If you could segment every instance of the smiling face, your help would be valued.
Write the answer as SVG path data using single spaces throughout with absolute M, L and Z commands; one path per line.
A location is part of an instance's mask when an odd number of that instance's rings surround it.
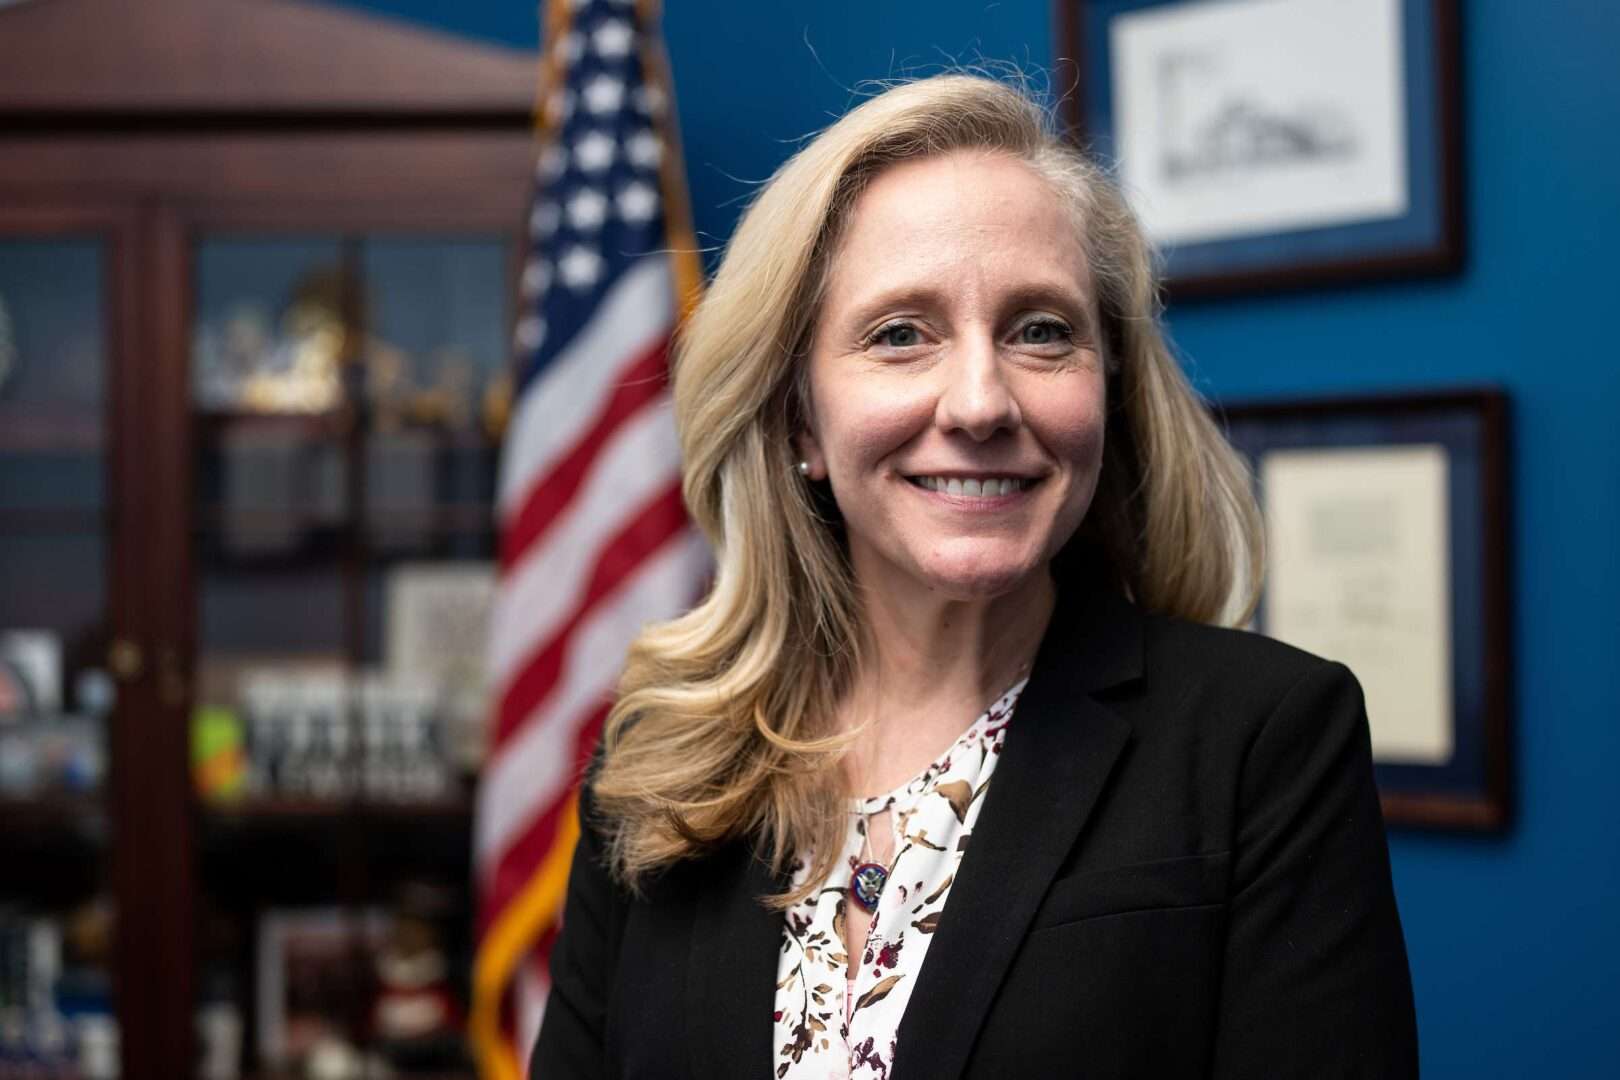
M 846 525 L 855 578 L 869 588 L 920 586 L 953 599 L 970 600 L 1004 595 L 1043 577 L 1048 563 L 1079 526 L 1095 492 L 1102 457 L 1106 394 L 1089 271 L 1074 219 L 1047 182 L 1022 163 L 1002 155 L 960 151 L 894 165 L 875 177 L 855 202 L 833 261 L 810 350 L 808 419 L 797 445 L 813 479 L 827 478 Z

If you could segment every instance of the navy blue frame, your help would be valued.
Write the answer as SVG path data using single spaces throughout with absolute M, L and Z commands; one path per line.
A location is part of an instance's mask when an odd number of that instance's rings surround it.
M 1421 444 L 1441 444 L 1448 452 L 1453 713 L 1455 754 L 1446 765 L 1374 764 L 1386 816 L 1391 823 L 1494 830 L 1507 824 L 1509 813 L 1507 586 L 1506 397 L 1494 389 L 1382 397 L 1232 404 L 1220 409 L 1230 441 L 1247 459 L 1258 480 L 1260 457 L 1270 450 L 1303 448 L 1380 447 Z M 1257 629 L 1264 633 L 1263 603 Z
M 1462 267 L 1463 251 L 1457 9 L 1455 0 L 1402 0 L 1410 208 L 1402 218 L 1179 245 L 1167 253 L 1166 276 L 1169 289 L 1177 296 L 1210 295 L 1414 275 L 1453 273 Z M 1117 14 L 1188 0 L 1055 0 L 1060 86 L 1075 88 L 1064 100 L 1074 138 L 1107 165 L 1113 163 L 1115 139 L 1107 24 Z

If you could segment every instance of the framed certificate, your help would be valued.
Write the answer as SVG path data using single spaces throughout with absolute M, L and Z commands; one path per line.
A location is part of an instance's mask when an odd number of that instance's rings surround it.
M 1072 61 L 1068 117 L 1081 141 L 1116 172 L 1148 235 L 1164 253 L 1171 291 L 1179 297 L 1398 275 L 1456 271 L 1462 259 L 1456 0 L 1056 0 L 1059 72 Z
M 1507 404 L 1494 389 L 1404 396 L 1227 405 L 1223 410 L 1230 439 L 1253 467 L 1266 525 L 1267 576 L 1255 629 L 1351 667 L 1366 693 L 1375 768 L 1389 822 L 1490 830 L 1506 825 L 1509 812 L 1508 710 L 1510 669 L 1507 617 Z

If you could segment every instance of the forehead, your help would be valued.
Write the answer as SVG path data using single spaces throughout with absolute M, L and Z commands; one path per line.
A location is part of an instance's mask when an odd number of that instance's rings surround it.
M 1088 291 L 1089 276 L 1079 225 L 1073 212 L 1048 181 L 1027 164 L 1005 154 L 967 150 L 902 162 L 884 169 L 871 180 L 850 208 L 830 270 L 826 299 L 833 304 L 912 283 L 919 276 L 963 283 L 1024 285 L 1048 283 Z

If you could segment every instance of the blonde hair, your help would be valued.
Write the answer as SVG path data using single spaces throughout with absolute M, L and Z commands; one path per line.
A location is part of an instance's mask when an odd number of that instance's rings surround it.
M 691 613 L 645 630 L 630 651 L 592 787 L 613 873 L 633 891 L 650 875 L 731 839 L 745 838 L 778 875 L 808 853 L 813 863 L 803 886 L 766 900 L 783 909 L 811 892 L 832 873 L 846 825 L 838 761 L 851 736 L 834 734 L 834 711 L 860 661 L 863 621 L 841 538 L 810 484 L 797 475 L 793 446 L 812 324 L 849 209 L 870 178 L 895 162 L 960 150 L 999 152 L 1025 162 L 1071 206 L 1090 261 L 1108 377 L 1109 408 L 1101 479 L 1079 536 L 1100 550 L 1120 584 L 1144 609 L 1214 622 L 1233 598 L 1246 619 L 1260 579 L 1259 517 L 1245 468 L 1198 401 L 1163 339 L 1151 250 L 1117 190 L 1101 170 L 1054 133 L 1046 111 L 1020 89 L 977 75 L 948 74 L 901 84 L 872 97 L 824 131 L 778 170 L 742 217 L 717 275 L 680 335 L 674 369 L 674 401 L 682 448 L 685 503 L 717 553 L 713 590 Z

